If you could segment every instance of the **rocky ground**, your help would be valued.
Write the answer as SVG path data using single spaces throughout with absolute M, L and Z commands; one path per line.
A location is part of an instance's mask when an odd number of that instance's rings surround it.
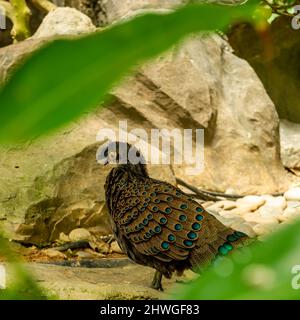
M 164 280 L 165 293 L 161 293 L 149 288 L 153 274 L 153 269 L 137 265 L 132 262 L 124 255 L 116 242 L 111 235 L 98 237 L 92 232 L 83 228 L 78 228 L 71 231 L 68 235 L 61 233 L 56 241 L 44 248 L 39 248 L 35 246 L 26 247 L 16 242 L 12 242 L 12 249 L 22 256 L 26 266 L 49 295 L 62 299 L 157 299 L 166 298 L 178 280 L 175 276 L 172 280 Z M 300 187 L 294 186 L 281 196 L 264 195 L 260 196 L 252 195 L 246 196 L 235 201 L 227 200 L 203 202 L 203 206 L 225 224 L 235 229 L 246 233 L 251 237 L 257 237 L 263 240 L 265 236 L 286 224 L 300 217 Z M 189 279 L 195 275 L 191 272 L 187 272 L 183 277 Z
M 235 201 L 226 200 L 213 203 L 206 203 L 204 204 L 207 210 L 214 215 L 225 224 L 245 233 L 252 237 L 262 237 L 275 230 L 285 223 L 290 223 L 295 219 L 300 218 L 300 187 L 292 187 L 282 196 L 260 195 L 262 196 L 252 195 L 246 196 Z
M 36 263 L 32 263 L 28 267 L 39 283 L 51 297 L 62 299 L 147 299 L 162 299 L 168 297 L 168 293 L 172 291 L 176 285 L 177 278 L 173 276 L 172 280 L 163 279 L 164 293 L 150 288 L 151 281 L 154 273 L 153 269 L 137 265 L 132 263 L 128 260 L 123 258 L 121 261 L 126 260 L 126 264 L 113 267 L 95 268 L 69 267 Z M 190 277 L 190 273 L 183 278 Z

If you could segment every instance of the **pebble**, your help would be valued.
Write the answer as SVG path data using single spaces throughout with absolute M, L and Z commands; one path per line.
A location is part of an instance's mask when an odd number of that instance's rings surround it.
M 242 232 L 246 234 L 251 238 L 253 238 L 257 235 L 256 234 L 253 229 L 250 225 L 251 224 L 247 223 L 243 222 L 243 223 L 234 224 L 231 226 L 234 230 Z
M 227 200 L 229 201 L 221 201 L 222 203 L 222 208 L 225 210 L 231 210 L 237 207 L 237 203 L 235 201 L 231 201 Z
M 287 201 L 300 201 L 300 187 L 295 187 L 290 189 L 284 193 L 284 196 Z
M 237 225 L 242 223 L 245 221 L 242 218 L 238 217 L 233 217 L 231 218 L 220 216 L 219 215 L 218 220 L 228 227 L 232 227 L 232 225 Z
M 276 197 L 263 195 L 262 198 L 264 198 L 266 200 L 265 205 L 266 206 L 277 208 L 281 210 L 284 210 L 287 206 L 287 202 L 285 198 L 286 197 L 280 196 Z
M 270 233 L 276 230 L 277 227 L 278 229 L 278 224 L 270 223 L 265 223 L 261 224 L 258 224 L 253 227 L 253 230 L 258 236 L 262 236 Z
M 122 254 L 123 252 L 118 243 L 116 242 L 118 241 L 113 241 L 111 244 L 111 251 L 113 252 Z
M 283 213 L 283 211 L 281 207 L 277 207 L 268 205 L 264 205 L 263 207 L 259 208 L 258 212 L 262 218 L 267 219 L 271 218 L 280 219 Z
M 81 259 L 91 259 L 95 258 L 95 255 L 89 252 L 83 251 L 78 251 L 77 253 L 76 251 L 76 256 Z
M 298 201 L 287 201 L 287 207 L 293 207 L 291 208 L 300 207 L 300 202 Z
M 281 221 L 294 220 L 300 218 L 300 207 L 287 207 L 289 208 L 285 209 L 283 214 L 281 218 Z
M 66 255 L 63 253 L 55 249 L 49 248 L 50 249 L 45 249 L 44 248 L 43 253 L 46 255 L 50 258 L 55 258 L 66 259 Z
M 105 257 L 105 255 L 101 253 L 98 253 L 92 250 L 92 249 L 86 248 L 88 249 L 77 251 L 77 253 L 76 254 L 78 258 L 83 259 L 90 259 L 101 258 Z
M 265 203 L 266 201 L 263 197 L 259 196 L 251 195 L 247 196 L 244 196 L 246 197 L 237 200 L 237 204 L 246 205 L 248 205 L 250 209 L 250 211 L 253 211 L 257 209 Z
M 91 234 L 90 233 L 87 229 L 83 228 L 76 228 L 78 229 L 74 229 L 69 233 L 69 237 L 70 241 L 74 242 L 84 240 L 89 240 L 91 238 Z
M 248 213 L 253 211 L 253 205 L 249 204 L 240 204 L 238 207 L 230 211 L 232 213 L 238 216 L 242 216 Z
M 254 222 L 258 224 L 274 224 L 274 225 L 278 224 L 278 220 L 274 217 L 270 216 L 260 216 L 262 215 L 258 212 L 253 212 L 248 214 L 247 214 L 243 216 L 245 220 L 245 221 L 250 222 Z
M 100 253 L 105 254 L 107 254 L 111 252 L 110 247 L 107 243 L 100 239 L 96 239 L 94 236 L 89 242 L 90 245 L 93 250 Z
M 62 231 L 59 235 L 59 240 L 63 242 L 69 242 L 70 240 L 68 235 L 67 235 L 63 232 Z

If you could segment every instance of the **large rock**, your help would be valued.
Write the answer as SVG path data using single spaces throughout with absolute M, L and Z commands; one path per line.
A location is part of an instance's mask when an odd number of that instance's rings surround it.
M 268 93 L 275 105 L 280 117 L 298 123 L 300 122 L 300 92 L 299 88 L 300 84 L 299 62 L 300 46 L 299 30 L 292 30 L 291 23 L 292 18 L 289 16 L 278 16 L 272 23 L 266 35 L 258 33 L 252 25 L 248 24 L 237 24 L 231 31 L 229 38 L 231 44 L 234 49 L 236 54 L 242 58 L 247 60 L 254 69 L 263 83 Z
M 96 30 L 96 28 L 89 17 L 75 9 L 71 8 L 57 8 L 49 12 L 35 33 L 32 38 L 50 37 L 60 35 L 77 35 L 83 33 L 94 31 Z
M 96 0 L 92 1 L 84 0 L 52 0 L 58 6 L 67 6 L 75 8 L 90 17 L 95 25 L 100 26 L 106 26 L 121 19 L 134 15 L 141 13 L 148 12 L 154 9 L 167 10 L 175 7 L 183 3 L 187 3 L 187 0 L 137 0 L 133 1 L 129 0 Z
M 187 175 L 186 166 L 173 166 L 176 175 L 196 186 L 213 190 L 224 191 L 230 188 L 231 192 L 242 193 L 271 193 L 285 190 L 287 183 L 287 178 L 280 159 L 279 136 L 279 120 L 273 104 L 255 73 L 247 62 L 233 55 L 224 41 L 217 36 L 211 36 L 207 38 L 195 37 L 185 41 L 180 47 L 174 49 L 141 68 L 140 72 L 115 90 L 114 95 L 117 100 L 108 107 L 112 115 L 108 119 L 116 116 L 121 119 L 128 118 L 134 127 L 142 123 L 143 128 L 165 128 L 169 129 L 180 128 L 205 128 L 205 170 L 197 175 Z
M 157 11 L 164 12 L 185 4 L 190 2 L 190 0 L 114 0 L 95 0 L 91 1 L 87 0 L 51 0 L 58 6 L 66 6 L 75 8 L 90 17 L 96 26 L 105 26 L 123 19 L 148 12 Z M 197 3 L 214 3 L 228 5 L 238 4 L 244 1 L 242 0 L 196 0 Z

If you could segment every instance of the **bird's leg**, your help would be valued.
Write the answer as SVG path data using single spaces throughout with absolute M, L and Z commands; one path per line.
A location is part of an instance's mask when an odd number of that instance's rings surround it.
M 162 277 L 162 273 L 160 271 L 156 270 L 152 281 L 151 287 L 154 289 L 158 290 L 163 291 L 162 285 L 161 283 Z

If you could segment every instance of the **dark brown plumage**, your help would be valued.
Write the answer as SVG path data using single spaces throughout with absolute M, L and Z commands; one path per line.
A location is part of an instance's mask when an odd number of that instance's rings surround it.
M 137 149 L 127 144 L 116 142 L 101 150 L 100 159 L 106 164 L 112 161 L 119 163 L 121 158 L 127 155 L 129 151 L 136 154 L 139 160 L 137 164 L 132 164 L 127 161 L 118 165 L 110 171 L 105 184 L 106 202 L 109 212 L 113 231 L 120 246 L 130 259 L 140 264 L 152 267 L 157 270 L 153 280 L 152 286 L 157 289 L 161 289 L 161 274 L 169 279 L 174 271 L 181 273 L 186 269 L 191 269 L 196 272 L 200 272 L 219 256 L 227 255 L 235 248 L 247 242 L 248 238 L 245 234 L 238 232 L 226 227 L 189 196 L 176 187 L 166 182 L 149 178 L 142 156 Z

